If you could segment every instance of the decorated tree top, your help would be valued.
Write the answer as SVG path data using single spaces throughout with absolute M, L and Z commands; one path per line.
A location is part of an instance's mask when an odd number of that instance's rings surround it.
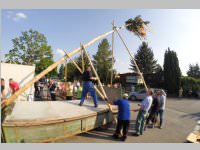
M 126 25 L 126 29 L 131 32 L 132 32 L 137 36 L 142 39 L 143 37 L 145 40 L 147 33 L 147 24 L 151 23 L 148 21 L 144 21 L 139 14 L 138 16 L 136 16 L 133 20 L 132 18 L 128 19 L 125 23 Z

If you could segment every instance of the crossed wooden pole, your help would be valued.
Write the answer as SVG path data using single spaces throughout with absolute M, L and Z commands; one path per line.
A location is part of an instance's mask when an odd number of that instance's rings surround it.
M 77 53 L 83 50 L 82 49 L 82 48 L 85 50 L 86 54 L 90 61 L 91 61 L 88 54 L 87 53 L 85 49 L 97 41 L 115 32 L 117 32 L 119 36 L 127 50 L 133 61 L 136 67 L 137 71 L 140 75 L 142 79 L 145 86 L 146 91 L 147 89 L 147 87 L 142 74 L 139 69 L 134 59 L 134 58 L 129 49 L 125 43 L 123 39 L 119 33 L 118 30 L 123 29 L 130 25 L 130 24 L 127 25 L 119 27 L 114 27 L 113 30 L 112 30 L 101 35 L 93 39 L 86 44 L 79 47 L 73 50 L 69 53 L 63 57 L 58 60 L 58 61 L 51 65 L 39 74 L 37 75 L 31 80 L 16 92 L 5 101 L 5 105 L 2 105 L 3 103 L 1 102 L 1 108 L 4 108 L 4 106 L 8 106 L 9 105 L 13 102 L 14 102 L 17 97 L 26 90 L 37 81 L 40 79 L 55 68 L 60 64 L 64 62 L 67 59 L 71 57 Z M 101 91 L 102 93 L 99 95 L 101 96 L 105 99 L 107 99 L 107 96 L 104 90 L 103 89 L 102 91 L 103 87 L 99 79 L 99 78 L 97 79 L 99 80 L 98 82 L 100 86 Z M 96 76 L 97 78 L 98 76 L 97 72 L 96 74 L 95 72 L 96 72 L 93 65 L 91 65 Z M 83 72 L 84 69 L 84 67 L 82 71 L 79 66 L 79 71 Z M 99 90 L 95 90 L 99 93 L 100 92 Z M 77 64 L 73 62 L 74 61 L 71 61 L 75 64 Z M 110 104 L 109 107 L 108 105 L 109 109 L 110 109 Z M 84 66 L 83 64 L 82 62 L 82 66 Z M 95 89 L 97 89 L 96 87 Z M 82 58 L 83 60 L 83 57 Z

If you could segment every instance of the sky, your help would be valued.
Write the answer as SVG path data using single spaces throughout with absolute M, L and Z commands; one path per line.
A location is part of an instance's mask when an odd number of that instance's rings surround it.
M 36 30 L 44 34 L 47 38 L 48 44 L 52 46 L 55 61 L 63 56 L 63 49 L 69 52 L 80 46 L 80 41 L 84 44 L 88 42 L 99 35 L 109 31 L 112 29 L 112 21 L 114 20 L 116 26 L 123 26 L 125 21 L 138 15 L 141 15 L 144 20 L 150 21 L 150 32 L 147 33 L 148 44 L 153 50 L 155 59 L 157 59 L 159 64 L 163 66 L 165 50 L 169 47 L 172 50 L 176 51 L 179 61 L 180 68 L 184 76 L 189 68 L 189 64 L 193 64 L 197 63 L 200 64 L 200 49 L 199 45 L 200 39 L 200 10 L 186 9 L 168 9 L 127 9 L 121 10 L 119 9 L 107 10 L 101 9 L 97 10 L 93 9 L 89 10 L 85 9 L 81 10 L 77 9 L 58 9 L 60 10 L 52 9 L 47 9 L 41 10 L 33 9 L 19 10 L 21 9 L 13 10 L 7 10 L 3 9 L 1 13 L 2 49 L 2 54 L 1 58 L 4 59 L 4 54 L 8 53 L 13 46 L 12 43 L 12 39 L 21 35 L 21 32 L 31 29 Z M 114 50 L 116 62 L 115 63 L 114 68 L 120 73 L 130 72 L 129 68 L 130 62 L 130 58 L 117 34 L 115 34 Z M 119 31 L 130 49 L 135 54 L 142 41 L 139 39 L 132 33 L 124 29 Z M 90 55 L 94 55 L 96 52 L 100 41 L 87 48 Z M 107 37 L 111 45 L 111 35 Z

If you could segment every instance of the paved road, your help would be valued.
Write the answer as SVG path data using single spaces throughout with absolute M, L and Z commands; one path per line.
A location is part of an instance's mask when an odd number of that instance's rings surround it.
M 168 98 L 167 101 L 166 105 L 165 118 L 165 124 L 163 129 L 156 128 L 152 129 L 149 129 L 149 128 L 145 131 L 144 135 L 137 137 L 133 136 L 136 117 L 137 113 L 133 112 L 131 115 L 132 121 L 131 119 L 131 124 L 129 132 L 129 135 L 126 141 L 128 143 L 181 143 L 186 142 L 186 138 L 188 135 L 194 128 L 196 124 L 197 120 L 200 120 L 200 100 L 190 99 L 176 99 Z M 111 125 L 108 129 L 96 129 L 88 132 L 67 138 L 64 140 L 57 141 L 57 142 L 72 143 L 113 143 L 120 142 L 121 144 L 121 141 L 112 139 L 112 135 L 115 129 L 115 125 Z M 138 102 L 133 102 L 132 101 L 131 106 L 132 107 L 136 108 Z

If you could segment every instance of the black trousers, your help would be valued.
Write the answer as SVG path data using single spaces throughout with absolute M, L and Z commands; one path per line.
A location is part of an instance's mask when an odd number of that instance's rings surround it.
M 73 96 L 66 96 L 66 100 L 72 100 Z
M 130 121 L 128 120 L 122 120 L 118 119 L 117 124 L 116 130 L 115 133 L 116 135 L 120 135 L 121 130 L 123 127 L 123 136 L 127 136 L 128 132 L 129 125 Z
M 56 94 L 55 93 L 51 93 L 51 99 L 52 101 L 56 101 Z
M 150 113 L 148 117 L 147 116 L 146 124 L 148 125 L 150 121 L 155 125 L 157 121 L 158 115 L 158 111 L 153 111 L 151 112 Z

